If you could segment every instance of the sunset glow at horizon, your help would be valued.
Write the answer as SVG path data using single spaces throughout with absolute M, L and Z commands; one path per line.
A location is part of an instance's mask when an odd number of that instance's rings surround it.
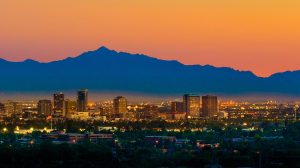
M 149 1 L 137 0 L 92 0 L 88 1 L 80 0 L 28 0 L 24 1 L 10 0 L 2 0 L 0 7 L 0 58 L 15 61 L 21 61 L 28 58 L 45 62 L 77 56 L 83 52 L 98 49 L 101 45 L 117 51 L 143 54 L 166 60 L 177 60 L 185 64 L 208 64 L 220 67 L 230 67 L 240 70 L 249 70 L 260 76 L 268 76 L 274 73 L 291 70 L 300 70 L 300 0 L 285 1 L 281 0 L 212 0 L 208 1 L 200 0 L 153 0 Z

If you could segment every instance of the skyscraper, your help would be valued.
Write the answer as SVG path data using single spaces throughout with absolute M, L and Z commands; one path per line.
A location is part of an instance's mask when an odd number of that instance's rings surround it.
M 52 105 L 51 100 L 39 100 L 38 105 L 38 114 L 43 115 L 49 116 L 52 115 Z
M 119 114 L 126 113 L 127 111 L 127 102 L 126 98 L 122 96 L 120 96 L 116 97 L 113 101 L 114 112 L 115 114 Z
M 171 112 L 184 112 L 183 107 L 183 105 L 184 107 L 183 102 L 174 101 L 176 102 L 171 102 Z
M 207 95 L 206 96 L 202 96 L 202 113 L 203 117 L 207 117 L 210 118 L 216 116 L 217 116 L 218 112 L 218 103 L 217 96 Z
M 77 108 L 77 104 L 76 101 L 68 100 L 69 99 L 65 100 L 64 105 L 64 107 L 63 116 L 67 116 L 72 113 L 76 112 Z
M 0 103 L 0 113 L 5 113 L 5 105 L 2 103 Z
M 81 89 L 83 90 L 79 90 L 77 93 L 77 111 L 80 112 L 85 112 L 87 111 L 88 95 L 88 90 L 86 89 Z
M 185 113 L 186 111 L 186 116 L 187 118 L 192 117 L 192 118 L 196 117 L 199 117 L 200 115 L 200 96 L 196 95 L 189 94 L 185 94 L 183 97 L 183 109 Z
M 64 94 L 62 93 L 57 93 L 53 95 L 53 99 L 54 107 L 53 111 L 56 113 L 63 113 L 64 103 Z

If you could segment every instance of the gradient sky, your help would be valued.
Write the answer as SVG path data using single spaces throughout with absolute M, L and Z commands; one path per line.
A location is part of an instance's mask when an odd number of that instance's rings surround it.
M 19 61 L 29 58 L 45 62 L 64 58 L 70 56 L 75 56 L 87 50 L 93 50 L 103 45 L 115 50 L 136 53 L 141 53 L 163 59 L 175 59 L 187 64 L 209 64 L 217 66 L 227 66 L 242 70 L 250 70 L 260 76 L 267 76 L 275 72 L 300 69 L 300 0 L 147 0 L 25 0 L 1 0 L 0 5 L 0 57 L 8 60 Z

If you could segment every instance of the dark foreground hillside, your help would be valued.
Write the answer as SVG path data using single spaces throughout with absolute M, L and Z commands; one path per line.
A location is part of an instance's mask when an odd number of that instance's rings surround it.
M 78 168 L 115 167 L 123 167 L 127 168 L 132 167 L 207 167 L 211 166 L 234 167 L 261 167 L 288 167 L 300 167 L 300 147 L 289 144 L 284 144 L 281 142 L 273 142 L 275 143 L 263 144 L 252 149 L 246 144 L 241 144 L 238 146 L 229 146 L 225 149 L 216 150 L 208 148 L 200 151 L 192 150 L 188 146 L 184 149 L 165 152 L 156 148 L 141 144 L 119 148 L 115 148 L 108 144 L 92 144 L 88 143 L 75 145 L 63 144 L 56 145 L 49 143 L 42 143 L 38 145 L 27 146 L 13 145 L 0 145 L 0 167 L 44 168 L 54 168 L 59 167 L 63 168 L 72 167 Z

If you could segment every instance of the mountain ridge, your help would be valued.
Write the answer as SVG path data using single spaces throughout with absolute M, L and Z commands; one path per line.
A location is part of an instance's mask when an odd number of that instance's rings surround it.
M 117 52 L 103 46 L 96 50 L 85 52 L 76 57 L 70 57 L 60 60 L 48 62 L 40 62 L 30 59 L 25 60 L 21 62 L 10 62 L 0 58 L 0 71 L 5 72 L 2 76 L 3 81 L 0 84 L 0 91 L 32 91 L 76 89 L 81 88 L 87 88 L 100 91 L 107 90 L 113 90 L 129 92 L 162 93 L 170 94 L 173 93 L 199 92 L 220 93 L 232 94 L 241 93 L 266 93 L 287 94 L 292 95 L 300 93 L 299 84 L 300 86 L 300 71 L 291 71 L 275 73 L 269 77 L 260 77 L 249 71 L 242 71 L 227 67 L 217 67 L 210 65 L 185 65 L 176 60 L 162 60 L 142 54 L 132 54 L 124 52 Z
M 276 72 L 266 77 L 262 77 L 257 75 L 250 70 L 241 70 L 230 67 L 224 66 L 216 66 L 208 64 L 203 65 L 197 64 L 184 64 L 180 62 L 177 60 L 166 60 L 160 59 L 150 56 L 142 54 L 136 53 L 135 54 L 131 54 L 133 55 L 142 56 L 151 58 L 163 61 L 168 61 L 173 62 L 173 61 L 186 66 L 207 66 L 215 68 L 219 68 L 230 69 L 241 72 L 247 72 L 251 73 L 256 76 L 262 78 L 268 78 L 272 76 L 277 74 L 290 73 L 299 72 L 300 70 L 289 70 L 278 72 Z M 127 52 L 112 50 L 104 46 L 102 46 L 98 48 L 99 49 L 84 52 L 81 54 L 77 56 L 73 57 L 67 57 L 59 60 L 55 60 L 46 62 L 41 62 L 37 60 L 31 59 L 29 58 L 22 61 L 10 61 L 3 58 L 0 58 L 0 63 L 1 61 L 13 63 L 34 62 L 42 64 L 56 62 L 65 60 L 70 59 L 74 59 L 89 53 L 96 52 L 100 52 L 98 51 L 105 50 L 111 52 L 119 53 L 121 54 L 123 53 L 128 54 Z

